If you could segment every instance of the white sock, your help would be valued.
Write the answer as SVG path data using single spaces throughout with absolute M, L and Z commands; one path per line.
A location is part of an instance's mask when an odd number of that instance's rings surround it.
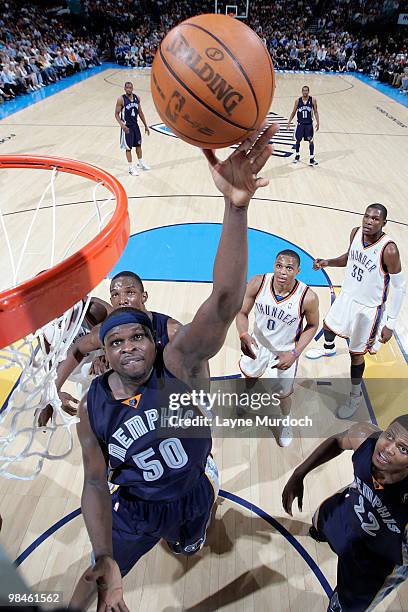
M 141 165 L 143 164 L 143 159 L 141 158 L 138 159 L 138 164 Z
M 351 389 L 350 396 L 352 399 L 360 397 L 361 393 L 361 389 L 362 383 L 360 383 L 356 385 L 354 384 L 351 385 Z
M 128 162 L 128 167 L 130 171 L 133 167 L 133 162 Z

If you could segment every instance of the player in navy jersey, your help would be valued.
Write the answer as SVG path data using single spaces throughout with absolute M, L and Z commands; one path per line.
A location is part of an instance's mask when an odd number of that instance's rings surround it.
M 147 313 L 152 322 L 155 342 L 163 348 L 174 336 L 182 324 L 168 315 L 146 309 L 145 304 L 148 298 L 148 294 L 145 290 L 141 278 L 136 274 L 130 271 L 122 271 L 112 278 L 110 285 L 110 297 L 111 305 L 96 299 L 100 309 L 92 309 L 93 316 L 92 321 L 89 325 L 89 333 L 79 337 L 74 341 L 69 350 L 66 359 L 58 366 L 56 383 L 62 403 L 62 409 L 71 415 L 76 414 L 79 401 L 67 393 L 60 393 L 62 386 L 88 355 L 101 350 L 102 346 L 99 337 L 100 326 L 112 310 L 111 306 L 115 308 L 130 306 L 142 310 Z M 92 365 L 88 363 L 88 375 L 98 375 L 103 373 L 108 369 L 104 355 L 95 356 Z M 51 417 L 53 410 L 51 406 L 47 406 L 41 411 L 38 422 L 40 426 L 45 426 Z M 90 304 L 93 304 L 93 297 Z
M 142 141 L 141 133 L 138 124 L 138 115 L 145 126 L 145 132 L 148 136 L 150 132 L 142 110 L 140 98 L 133 92 L 133 84 L 130 82 L 126 82 L 124 88 L 125 94 L 121 95 L 117 100 L 115 111 L 115 118 L 121 127 L 120 140 L 121 149 L 125 149 L 129 174 L 136 176 L 138 172 L 132 161 L 132 148 L 135 148 L 138 160 L 138 168 L 145 170 L 151 169 L 143 160 L 142 149 L 141 145 Z
M 296 142 L 296 154 L 293 163 L 297 164 L 300 160 L 300 144 L 302 140 L 309 141 L 310 163 L 311 167 L 319 164 L 314 157 L 314 139 L 313 116 L 314 114 L 316 121 L 316 130 L 319 130 L 319 114 L 317 108 L 317 103 L 316 98 L 309 95 L 309 87 L 305 85 L 302 89 L 302 97 L 295 100 L 293 109 L 288 121 L 287 130 L 296 113 L 298 123 L 295 134 Z
M 282 497 L 284 509 L 292 516 L 292 502 L 297 498 L 300 512 L 302 510 L 304 479 L 309 472 L 337 456 L 345 450 L 353 450 L 354 483 L 324 501 L 314 515 L 310 535 L 319 542 L 328 542 L 333 551 L 338 555 L 337 584 L 328 608 L 328 612 L 360 612 L 372 610 L 399 584 L 408 578 L 408 414 L 395 418 L 384 432 L 369 424 L 356 424 L 343 433 L 328 438 L 296 469 L 284 489 Z
M 95 566 L 84 572 L 70 604 L 84 610 L 99 586 L 98 611 L 127 611 L 123 596 L 121 575 L 128 573 L 138 559 L 164 537 L 173 551 L 187 555 L 198 551 L 203 544 L 216 494 L 216 468 L 210 456 L 211 442 L 209 427 L 203 426 L 197 438 L 192 437 L 197 429 L 186 423 L 178 428 L 164 427 L 159 433 L 157 428 L 168 411 L 168 386 L 179 393 L 209 383 L 209 359 L 219 352 L 224 343 L 228 329 L 240 309 L 245 293 L 248 257 L 247 238 L 247 209 L 256 189 L 268 185 L 268 179 L 256 177 L 271 155 L 272 147 L 266 143 L 279 129 L 276 124 L 248 138 L 224 161 L 219 161 L 212 150 L 204 150 L 215 185 L 226 199 L 222 232 L 213 268 L 213 286 L 211 294 L 198 310 L 191 323 L 182 327 L 161 352 L 153 342 L 151 319 L 141 311 L 126 309 L 114 311 L 101 326 L 100 335 L 112 370 L 93 382 L 87 397 L 80 403 L 78 433 L 83 452 L 84 480 L 82 511 L 95 555 Z M 106 456 L 112 469 L 110 482 L 119 486 L 110 499 L 106 476 Z M 194 417 L 198 409 L 190 400 L 187 413 Z

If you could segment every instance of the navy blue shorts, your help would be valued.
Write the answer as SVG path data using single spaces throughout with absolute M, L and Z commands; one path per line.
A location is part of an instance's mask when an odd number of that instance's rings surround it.
M 211 511 L 217 494 L 209 478 L 204 473 L 193 488 L 183 497 L 173 501 L 165 502 L 161 501 L 155 502 L 146 501 L 132 497 L 126 494 L 126 487 L 121 487 L 112 494 L 113 534 L 113 556 L 120 568 L 122 576 L 126 575 L 141 557 L 156 545 L 162 538 L 171 543 L 179 543 L 185 555 L 199 548 L 206 538 L 206 530 L 211 517 Z
M 138 126 L 134 127 L 133 126 L 129 128 L 129 132 L 125 133 L 121 128 L 120 141 L 120 145 L 121 149 L 129 150 L 137 146 L 141 146 L 142 139 L 140 130 Z
M 313 124 L 298 124 L 297 128 L 296 129 L 295 137 L 296 141 L 299 141 L 304 140 L 309 141 L 313 139 L 314 131 Z
M 338 555 L 337 570 L 337 585 L 329 603 L 328 612 L 365 612 L 375 600 L 376 605 L 405 578 L 396 575 L 394 579 L 389 580 L 396 566 L 386 559 L 367 550 L 364 546 L 359 547 L 357 543 L 349 547 L 345 547 L 345 551 Z M 321 504 L 313 520 L 315 526 L 327 539 L 333 551 L 337 554 L 334 546 L 330 544 L 332 538 L 336 538 L 336 525 L 331 518 L 332 508 L 337 505 L 342 494 L 341 492 L 330 497 Z

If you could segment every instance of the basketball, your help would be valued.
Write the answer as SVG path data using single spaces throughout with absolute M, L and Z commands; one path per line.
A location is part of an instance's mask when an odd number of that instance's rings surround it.
M 204 148 L 222 148 L 241 142 L 264 121 L 272 102 L 275 86 L 274 69 L 268 50 L 254 31 L 239 20 L 220 14 L 204 14 L 186 20 L 171 30 L 163 40 L 153 62 L 151 76 L 151 89 L 154 103 L 162 121 L 181 139 L 193 145 Z

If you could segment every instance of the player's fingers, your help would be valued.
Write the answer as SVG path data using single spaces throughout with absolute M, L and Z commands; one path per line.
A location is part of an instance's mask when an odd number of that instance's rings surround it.
M 298 508 L 301 513 L 303 510 L 303 492 L 299 494 L 298 499 Z
M 211 166 L 215 166 L 219 161 L 215 154 L 214 150 L 210 149 L 202 149 L 202 151 L 208 162 Z
M 119 602 L 119 611 L 122 612 L 129 612 L 129 610 L 127 606 L 124 601 L 120 601 L 122 602 Z
M 261 134 L 257 141 L 255 142 L 249 155 L 250 159 L 255 159 L 261 153 L 268 143 L 271 138 L 279 131 L 279 124 L 274 123 L 268 126 L 268 124 L 264 123 L 260 131 Z
M 265 178 L 258 178 L 255 182 L 256 189 L 263 187 L 265 187 L 269 185 L 269 179 Z
M 272 145 L 266 145 L 257 157 L 253 159 L 252 164 L 252 170 L 255 175 L 263 168 L 265 164 L 273 153 L 273 149 Z

